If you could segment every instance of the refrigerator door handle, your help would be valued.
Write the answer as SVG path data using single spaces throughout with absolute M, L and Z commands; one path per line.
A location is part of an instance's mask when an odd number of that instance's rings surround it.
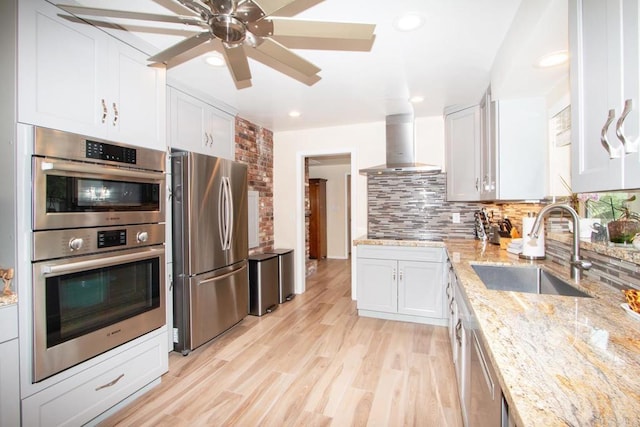
M 219 236 L 221 244 L 222 250 L 226 250 L 226 214 L 225 210 L 226 202 L 226 190 L 224 177 L 220 186 L 219 194 L 218 207 L 218 222 Z
M 226 200 L 227 204 L 227 249 L 230 250 L 231 248 L 231 243 L 233 238 L 234 210 L 233 196 L 230 179 L 229 177 L 225 177 L 227 196 Z

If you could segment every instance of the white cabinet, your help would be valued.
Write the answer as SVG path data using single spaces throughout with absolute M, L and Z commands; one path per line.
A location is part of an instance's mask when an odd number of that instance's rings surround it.
M 6 306 L 0 307 L 0 416 L 0 426 L 20 426 L 20 401 L 19 378 L 19 354 L 17 316 L 17 305 Z
M 476 201 L 541 199 L 546 195 L 547 177 L 547 130 L 546 107 L 544 98 L 528 98 L 492 101 L 487 91 L 480 105 L 453 112 L 445 116 L 446 136 L 447 201 Z
M 357 306 L 360 315 L 424 323 L 447 325 L 447 318 L 444 311 L 445 301 L 444 249 L 438 248 L 360 245 L 357 250 L 357 291 L 358 297 Z
M 447 201 L 471 201 L 480 199 L 480 171 L 481 156 L 480 151 L 481 145 L 480 110 L 478 106 L 472 106 L 461 110 L 445 112 L 446 157 Z
M 126 345 L 125 350 L 89 367 L 81 372 L 42 390 L 22 400 L 22 423 L 26 426 L 83 425 L 155 381 L 166 371 L 168 366 L 166 328 L 162 328 Z
M 569 6 L 569 32 L 571 55 L 572 140 L 572 191 L 578 192 L 603 191 L 621 189 L 631 189 L 640 187 L 640 159 L 638 152 L 640 112 L 639 22 L 638 0 L 571 0 Z M 622 146 L 623 134 L 628 144 Z
M 170 147 L 235 160 L 235 117 L 201 100 L 174 88 L 168 88 L 169 95 Z
M 60 15 L 69 15 L 44 0 L 19 1 L 18 39 L 18 121 L 56 129 L 158 149 L 165 149 L 165 69 L 147 66 L 146 55 L 119 41 L 93 26 L 64 19 Z

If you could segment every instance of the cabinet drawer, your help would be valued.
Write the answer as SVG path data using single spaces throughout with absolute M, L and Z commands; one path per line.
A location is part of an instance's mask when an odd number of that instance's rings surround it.
M 0 328 L 0 343 L 10 340 L 18 336 L 17 313 L 17 304 L 0 307 L 0 325 L 2 325 Z
M 31 396 L 22 402 L 22 418 L 25 426 L 42 426 L 81 425 L 91 420 L 162 375 L 167 370 L 168 358 L 167 340 L 165 334 L 160 334 L 120 354 L 83 372 Z
M 383 259 L 388 259 L 412 261 L 441 262 L 445 261 L 445 255 L 444 248 L 436 247 L 422 247 L 400 246 L 361 245 L 357 247 L 357 256 L 360 258 Z

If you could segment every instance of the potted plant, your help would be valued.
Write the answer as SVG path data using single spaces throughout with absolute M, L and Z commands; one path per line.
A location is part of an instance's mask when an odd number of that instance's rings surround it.
M 628 204 L 636 199 L 635 195 L 623 201 L 620 206 L 614 206 L 613 198 L 609 198 L 609 204 L 613 220 L 608 223 L 607 226 L 609 233 L 609 240 L 614 243 L 631 244 L 635 235 L 640 232 L 640 215 L 637 213 L 630 210 Z

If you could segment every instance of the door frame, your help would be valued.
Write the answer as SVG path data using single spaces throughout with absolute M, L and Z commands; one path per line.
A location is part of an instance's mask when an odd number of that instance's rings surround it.
M 305 209 L 305 159 L 308 157 L 314 157 L 334 155 L 350 155 L 350 161 L 351 179 L 357 175 L 357 155 L 355 149 L 349 148 L 342 149 L 309 150 L 299 151 L 296 154 L 296 203 L 295 214 L 296 222 L 295 265 L 296 276 L 300 279 L 296 281 L 295 293 L 304 293 L 306 289 L 306 250 Z M 356 211 L 357 190 L 352 181 L 351 190 L 351 205 L 352 213 L 351 236 L 355 236 L 355 221 L 353 221 L 353 212 Z M 352 273 L 352 299 L 355 299 L 355 273 L 354 257 L 352 257 L 351 267 Z M 351 242 L 352 248 L 351 252 L 353 253 L 353 246 Z

